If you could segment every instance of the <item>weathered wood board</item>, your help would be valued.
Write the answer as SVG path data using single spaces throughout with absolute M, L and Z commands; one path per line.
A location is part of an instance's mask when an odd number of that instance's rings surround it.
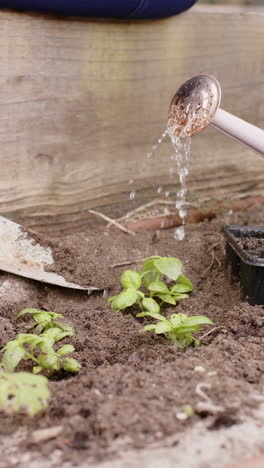
M 40 230 L 58 231 L 63 225 L 67 229 L 74 229 L 86 223 L 89 209 L 123 201 L 125 211 L 129 210 L 129 179 L 134 179 L 133 189 L 151 188 L 152 184 L 171 184 L 177 181 L 169 177 L 171 147 L 169 143 L 162 144 L 149 163 L 145 157 L 165 129 L 169 104 L 176 90 L 186 79 L 203 72 L 214 74 L 220 81 L 223 95 L 221 108 L 264 128 L 264 9 L 205 5 L 197 5 L 190 10 L 178 16 L 167 19 L 131 22 L 71 19 L 15 13 L 6 11 L 0 13 L 0 213 Z M 264 194 L 264 160 L 213 129 L 208 129 L 193 139 L 188 189 L 198 197 L 204 194 L 214 197 L 232 196 L 240 192 Z M 146 199 L 143 190 L 137 200 Z

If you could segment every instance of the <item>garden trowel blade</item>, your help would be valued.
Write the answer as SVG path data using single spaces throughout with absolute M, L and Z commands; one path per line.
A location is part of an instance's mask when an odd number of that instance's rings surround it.
M 20 225 L 0 216 L 0 269 L 10 273 L 39 281 L 64 287 L 88 291 L 99 290 L 95 287 L 83 287 L 75 283 L 66 281 L 63 276 L 53 272 L 45 271 L 46 267 L 54 264 L 52 251 L 49 247 L 45 247 L 39 244 L 34 238 L 33 233 L 31 238 L 30 231 L 25 229 Z

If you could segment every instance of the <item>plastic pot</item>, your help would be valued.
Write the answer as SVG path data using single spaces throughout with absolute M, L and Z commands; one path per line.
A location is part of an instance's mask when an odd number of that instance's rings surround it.
M 264 227 L 252 226 L 245 226 L 227 225 L 222 229 L 227 242 L 226 251 L 227 262 L 231 265 L 231 273 L 233 278 L 237 278 L 240 282 L 242 292 L 247 301 L 252 305 L 264 305 Z

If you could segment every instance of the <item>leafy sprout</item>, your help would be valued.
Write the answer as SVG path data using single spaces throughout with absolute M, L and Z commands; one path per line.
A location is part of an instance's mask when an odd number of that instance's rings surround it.
M 64 345 L 57 350 L 54 350 L 53 345 L 59 340 L 55 333 L 57 329 L 53 329 L 52 335 L 49 330 L 40 335 L 30 334 L 20 334 L 12 341 L 8 342 L 2 350 L 3 356 L 1 364 L 6 371 L 14 371 L 18 365 L 23 360 L 31 360 L 35 365 L 33 368 L 33 373 L 38 373 L 44 370 L 50 373 L 61 370 L 62 369 L 73 372 L 78 372 L 81 367 L 80 363 L 74 359 L 65 357 L 76 349 L 71 345 Z
M 54 327 L 59 328 L 65 332 L 67 332 L 67 336 L 71 336 L 75 333 L 73 327 L 68 324 L 64 323 L 57 319 L 63 318 L 63 315 L 58 313 L 30 308 L 26 308 L 19 312 L 16 318 L 18 318 L 26 314 L 32 314 L 33 318 L 35 322 L 34 329 L 36 333 L 41 333 L 49 329 Z
M 63 314 L 58 314 L 54 312 L 48 312 L 36 309 L 24 309 L 18 314 L 17 318 L 27 313 L 31 313 L 35 322 L 34 329 L 38 334 L 32 333 L 25 333 L 17 335 L 15 339 L 8 342 L 2 350 L 3 356 L 1 364 L 5 370 L 13 372 L 22 360 L 30 360 L 35 364 L 33 368 L 33 373 L 38 373 L 42 371 L 46 371 L 50 373 L 58 371 L 62 369 L 72 372 L 78 372 L 82 365 L 76 360 L 67 356 L 76 349 L 70 344 L 66 344 L 55 350 L 54 344 L 66 337 L 74 335 L 74 329 L 68 324 L 55 320 L 58 318 L 63 318 Z
M 113 296 L 109 300 L 112 310 L 116 313 L 134 305 L 138 305 L 142 311 L 146 310 L 156 312 L 160 312 L 160 306 L 164 303 L 175 305 L 180 300 L 188 297 L 188 293 L 194 289 L 192 283 L 188 278 L 182 274 L 183 265 L 179 258 L 154 256 L 145 259 L 141 271 L 127 270 L 122 273 L 120 280 L 123 291 L 117 295 Z M 169 282 L 174 281 L 176 283 L 169 287 L 165 282 L 161 280 L 164 276 Z M 140 289 L 144 285 L 144 290 Z
M 183 348 L 187 347 L 192 344 L 196 346 L 200 346 L 200 341 L 192 335 L 200 330 L 202 325 L 213 325 L 213 323 L 210 319 L 205 316 L 195 316 L 189 317 L 185 314 L 180 313 L 176 314 L 172 314 L 167 318 L 158 313 L 152 312 L 143 312 L 138 314 L 137 313 L 137 317 L 143 317 L 147 316 L 158 320 L 158 322 L 154 324 L 145 325 L 144 330 L 147 331 L 151 331 L 158 335 L 162 334 L 178 348 Z

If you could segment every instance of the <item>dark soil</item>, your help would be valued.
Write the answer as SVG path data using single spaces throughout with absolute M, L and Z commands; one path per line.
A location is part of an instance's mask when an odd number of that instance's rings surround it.
M 171 444 L 177 444 L 177 437 L 197 420 L 215 413 L 215 422 L 208 429 L 216 431 L 221 427 L 239 424 L 239 410 L 251 413 L 253 405 L 250 395 L 259 391 L 263 383 L 264 363 L 264 310 L 263 306 L 251 306 L 241 300 L 238 283 L 230 284 L 225 263 L 224 240 L 220 233 L 221 223 L 217 221 L 196 226 L 188 226 L 185 241 L 175 241 L 171 230 L 157 235 L 150 233 L 141 233 L 134 236 L 127 235 L 115 229 L 92 231 L 70 236 L 67 240 L 67 245 L 74 246 L 80 265 L 79 276 L 85 285 L 87 272 L 90 281 L 95 271 L 96 281 L 100 281 L 100 271 L 103 271 L 103 286 L 111 288 L 110 295 L 119 292 L 119 276 L 125 268 L 137 268 L 140 264 L 112 268 L 111 265 L 152 255 L 177 256 L 184 261 L 184 273 L 193 281 L 195 288 L 189 299 L 183 300 L 176 308 L 168 307 L 166 313 L 183 312 L 189 315 L 206 315 L 212 319 L 216 327 L 212 333 L 201 339 L 202 344 L 199 348 L 175 349 L 164 337 L 142 332 L 142 326 L 148 319 L 137 319 L 130 313 L 113 314 L 102 292 L 89 295 L 81 291 L 73 291 L 41 284 L 4 273 L 0 273 L 0 343 L 1 347 L 17 333 L 29 329 L 30 318 L 15 319 L 16 314 L 25 306 L 55 311 L 64 314 L 66 321 L 74 325 L 77 334 L 71 339 L 65 339 L 76 347 L 75 357 L 82 363 L 82 371 L 77 375 L 61 373 L 51 379 L 50 386 L 52 393 L 49 409 L 46 413 L 32 420 L 25 417 L 12 418 L 0 414 L 0 427 L 3 434 L 12 433 L 21 425 L 28 428 L 28 435 L 21 445 L 21 450 L 27 449 L 47 455 L 57 448 L 63 450 L 63 459 L 77 464 L 94 459 L 101 460 L 115 455 L 122 449 L 146 447 L 173 436 Z M 64 430 L 55 439 L 37 444 L 32 443 L 31 433 L 34 429 L 51 427 L 62 425 Z M 195 411 L 193 416 L 183 421 L 179 416 L 185 405 L 191 405 Z M 207 385 L 202 388 L 210 399 L 209 404 L 201 394 L 201 383 Z M 204 335 L 210 328 L 204 327 L 199 336 Z M 89 262 L 89 252 L 94 260 Z
M 108 253 L 105 249 L 105 235 L 98 236 L 93 233 L 82 235 L 69 236 L 68 238 L 53 240 L 40 233 L 24 229 L 23 232 L 26 236 L 42 246 L 51 249 L 54 263 L 45 267 L 46 271 L 54 272 L 64 277 L 66 281 L 73 282 L 84 287 L 95 287 L 102 289 L 112 284 L 111 276 L 109 274 L 109 257 Z
M 247 237 L 243 238 L 239 238 L 238 241 L 238 245 L 243 249 L 250 255 L 257 257 L 264 258 L 264 238 L 250 237 Z

